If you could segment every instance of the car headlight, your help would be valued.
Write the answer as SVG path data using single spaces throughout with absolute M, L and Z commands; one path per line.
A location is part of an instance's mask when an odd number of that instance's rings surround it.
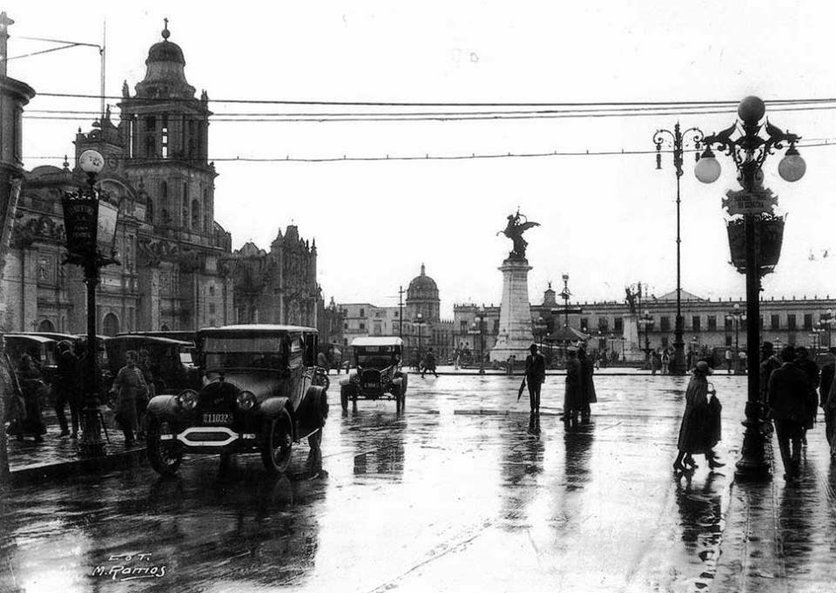
M 240 392 L 237 397 L 236 401 L 238 408 L 244 411 L 247 411 L 253 408 L 256 402 L 256 397 L 252 392 L 244 390 Z
M 180 405 L 187 410 L 191 410 L 195 408 L 198 399 L 198 395 L 196 391 L 189 389 L 183 391 L 177 396 L 177 400 Z

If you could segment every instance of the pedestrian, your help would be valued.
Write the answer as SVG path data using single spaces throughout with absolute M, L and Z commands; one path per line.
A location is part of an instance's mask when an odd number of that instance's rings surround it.
M 139 351 L 137 366 L 141 372 L 146 386 L 146 390 L 145 394 L 139 394 L 136 400 L 137 408 L 137 436 L 140 440 L 145 438 L 146 412 L 149 401 L 156 396 L 156 378 L 153 371 L 149 353 L 145 348 Z
M 707 381 L 707 377 L 712 371 L 708 362 L 700 360 L 695 367 L 685 393 L 685 408 L 681 422 L 677 445 L 678 453 L 673 465 L 675 472 L 696 469 L 692 454 L 704 454 L 711 470 L 725 466 L 717 458 L 713 448 L 720 439 L 720 420 L 722 408 L 714 390 Z
M 525 364 L 525 378 L 528 388 L 530 400 L 530 411 L 529 430 L 539 430 L 539 414 L 541 391 L 541 387 L 545 380 L 545 359 L 543 355 L 538 352 L 538 348 L 536 344 L 531 344 L 529 348 L 530 354 L 526 357 Z
M 326 353 L 322 350 L 320 350 L 317 356 L 317 366 L 325 370 L 326 375 L 330 366 L 328 360 Z
M 42 379 L 42 374 L 29 354 L 24 353 L 21 357 L 16 373 L 21 389 L 24 404 L 25 416 L 21 425 L 21 431 L 18 438 L 22 440 L 23 436 L 32 436 L 36 442 L 43 442 L 43 436 L 46 432 L 46 427 L 43 420 L 41 408 L 41 401 L 46 395 L 46 386 Z
M 661 360 L 661 369 L 663 376 L 669 373 L 670 357 L 668 352 L 666 348 L 663 352 Z
M 137 415 L 136 398 L 145 396 L 147 389 L 143 375 L 137 364 L 137 353 L 132 350 L 126 352 L 126 364 L 119 371 L 114 381 L 112 389 L 116 397 L 115 418 L 125 437 L 125 447 L 131 447 L 135 445 L 134 432 L 137 428 Z
M 738 356 L 739 367 L 738 371 L 742 374 L 747 374 L 747 354 L 745 350 L 740 350 Z
M 761 401 L 762 405 L 766 406 L 768 399 L 767 395 L 769 382 L 772 372 L 781 366 L 781 360 L 774 351 L 774 345 L 767 341 L 762 343 L 761 348 L 760 377 L 759 385 L 761 394 Z
M 823 406 L 826 426 L 826 436 L 830 449 L 831 459 L 836 460 L 836 381 L 832 381 L 827 396 L 827 398 Z
M 512 375 L 513 373 L 514 366 L 515 362 L 515 355 L 511 354 L 508 358 L 506 362 L 506 374 L 508 375 Z
M 586 352 L 585 348 L 582 344 L 578 350 L 578 359 L 580 363 L 581 371 L 581 421 L 585 424 L 590 422 L 591 412 L 590 403 L 597 403 L 597 398 L 593 380 L 594 370 L 594 364 Z
M 807 400 L 813 402 L 813 406 L 807 405 L 807 411 L 808 415 L 804 425 L 804 430 L 802 434 L 802 445 L 806 447 L 807 445 L 806 431 L 813 428 L 818 406 L 818 398 L 817 389 L 819 385 L 819 372 L 818 365 L 810 358 L 809 353 L 806 347 L 801 346 L 796 348 L 795 352 L 797 366 L 804 372 L 807 379 L 808 387 Z
M 833 419 L 829 413 L 828 402 L 831 389 L 836 371 L 836 347 L 831 347 L 825 355 L 824 362 L 821 369 L 819 390 L 820 396 L 820 405 L 824 411 L 825 423 L 828 443 L 832 443 L 833 425 Z
M 582 408 L 582 373 L 581 364 L 578 358 L 576 346 L 567 348 L 566 372 L 563 414 L 563 420 L 567 428 L 571 426 L 576 426 L 578 421 L 578 415 Z
M 73 439 L 77 439 L 78 435 L 81 403 L 81 395 L 79 381 L 80 377 L 78 368 L 79 362 L 73 351 L 71 343 L 65 340 L 60 340 L 57 345 L 58 356 L 57 361 L 57 381 L 55 385 L 55 409 L 60 428 L 60 437 L 69 436 Z M 65 406 L 69 406 L 71 421 L 72 433 L 70 433 L 65 413 Z
M 788 345 L 781 352 L 782 366 L 774 371 L 770 378 L 768 388 L 768 402 L 770 413 L 775 425 L 775 430 L 785 471 L 784 477 L 785 481 L 795 481 L 800 474 L 801 444 L 805 424 L 809 418 L 808 399 L 810 391 L 807 377 L 797 364 L 794 346 Z
M 731 374 L 732 373 L 732 369 L 733 355 L 731 349 L 726 349 L 725 354 L 725 360 L 727 368 L 727 374 Z
M 423 365 L 421 369 L 421 376 L 423 379 L 425 372 L 430 372 L 436 377 L 438 377 L 436 370 L 436 360 L 435 355 L 432 348 L 429 348 L 424 360 Z

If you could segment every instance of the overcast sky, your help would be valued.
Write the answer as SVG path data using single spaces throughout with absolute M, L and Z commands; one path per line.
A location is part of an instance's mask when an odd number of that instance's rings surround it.
M 811 139 L 836 139 L 836 109 L 780 111 L 769 100 L 836 98 L 834 10 L 828 2 L 513 2 L 319 2 L 214 4 L 205 2 L 47 2 L 15 0 L 4 4 L 12 19 L 10 57 L 55 46 L 19 38 L 24 36 L 101 43 L 103 20 L 107 22 L 107 95 L 119 95 L 123 79 L 132 87 L 144 77 L 148 47 L 159 40 L 164 17 L 169 17 L 170 39 L 184 49 L 188 82 L 214 99 L 247 99 L 400 102 L 601 102 L 734 101 L 753 93 L 764 98 L 772 123 Z M 210 158 L 217 159 L 215 218 L 232 233 L 234 249 L 250 239 L 266 249 L 279 230 L 292 222 L 319 246 L 319 278 L 326 298 L 393 305 L 399 284 L 406 285 L 424 263 L 440 287 L 443 315 L 451 316 L 453 302 L 499 303 L 501 290 L 500 266 L 511 242 L 496 234 L 516 207 L 542 226 L 528 232 L 529 292 L 537 302 L 548 281 L 570 274 L 570 288 L 580 300 L 623 299 L 625 285 L 641 280 L 657 295 L 675 288 L 675 178 L 670 154 L 664 155 L 662 171 L 656 171 L 654 155 L 566 156 L 491 159 L 312 163 L 276 162 L 222 162 L 221 158 L 352 157 L 653 150 L 652 135 L 658 127 L 672 128 L 676 113 L 659 117 L 567 118 L 464 122 L 397 122 L 253 123 L 217 121 L 210 126 Z M 765 164 L 766 182 L 789 215 L 780 267 L 764 281 L 766 297 L 836 294 L 836 245 L 832 233 L 836 202 L 836 145 L 801 149 L 809 168 L 804 179 L 791 185 L 777 177 L 778 154 Z M 735 185 L 732 161 L 720 156 L 725 173 L 713 186 L 696 182 L 689 154 L 682 183 L 683 288 L 705 297 L 743 296 L 745 280 L 730 266 L 721 196 Z M 80 47 L 9 61 L 9 73 L 43 93 L 99 93 L 99 59 L 95 48 Z M 26 119 L 24 150 L 27 169 L 47 163 L 60 166 L 63 153 L 73 154 L 72 139 L 80 121 Z M 723 114 L 681 114 L 681 124 L 713 132 L 729 126 L 737 116 L 733 107 Z M 35 97 L 28 110 L 97 110 L 98 101 Z M 215 114 L 282 110 L 304 112 L 311 108 L 212 103 Z

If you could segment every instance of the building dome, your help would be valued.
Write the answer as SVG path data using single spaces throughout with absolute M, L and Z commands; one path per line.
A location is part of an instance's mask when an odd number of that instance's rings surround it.
M 151 46 L 146 63 L 147 66 L 152 62 L 174 62 L 185 65 L 185 59 L 181 48 L 176 44 L 165 39 Z M 165 33 L 169 32 L 166 29 Z
M 438 290 L 436 282 L 430 277 L 426 275 L 424 263 L 422 264 L 420 275 L 415 277 L 409 284 L 407 292 L 407 301 L 430 300 L 438 300 Z
M 151 46 L 145 63 L 147 68 L 144 80 L 136 85 L 137 96 L 164 97 L 171 96 L 185 98 L 190 98 L 194 96 L 195 89 L 189 85 L 186 79 L 184 68 L 186 63 L 183 52 L 179 45 L 169 41 L 170 33 L 165 18 L 165 27 L 161 33 L 163 40 Z

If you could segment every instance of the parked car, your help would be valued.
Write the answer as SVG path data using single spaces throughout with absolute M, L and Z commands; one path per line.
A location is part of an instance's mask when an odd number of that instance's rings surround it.
M 157 395 L 148 404 L 147 454 L 152 467 L 162 475 L 172 475 L 178 470 L 184 453 L 220 453 L 221 465 L 228 464 L 231 454 L 260 452 L 265 469 L 271 473 L 284 473 L 288 467 L 293 443 L 307 437 L 312 450 L 317 452 L 328 409 L 326 388 L 321 384 L 325 370 L 315 366 L 317 355 L 317 330 L 305 327 L 274 325 L 240 325 L 200 330 L 196 335 L 197 361 L 203 384 L 199 391 L 187 389 L 177 394 Z
M 125 352 L 132 350 L 138 352 L 145 349 L 149 355 L 156 393 L 169 393 L 187 389 L 198 389 L 200 385 L 200 374 L 193 361 L 193 343 L 165 338 L 131 334 L 109 338 L 104 342 L 107 355 L 107 369 L 111 382 L 125 362 Z
M 349 400 L 356 404 L 358 399 L 394 399 L 398 410 L 403 409 L 408 383 L 408 373 L 402 369 L 402 358 L 403 340 L 398 337 L 363 337 L 354 339 L 351 344 L 356 368 L 340 381 L 341 399 L 342 410 L 347 410 Z
M 43 376 L 43 380 L 50 388 L 57 376 L 57 340 L 42 335 L 28 334 L 5 334 L 3 338 L 6 351 L 15 369 L 19 364 L 23 354 L 29 354 L 39 367 Z

